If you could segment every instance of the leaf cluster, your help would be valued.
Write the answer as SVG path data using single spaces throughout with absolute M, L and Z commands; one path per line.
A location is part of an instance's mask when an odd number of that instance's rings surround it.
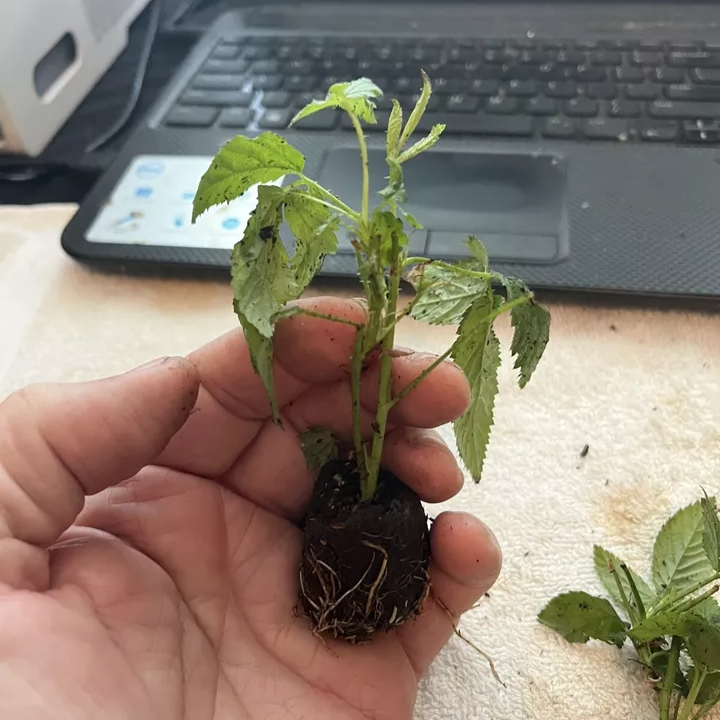
M 668 520 L 656 537 L 652 561 L 652 582 L 648 582 L 615 555 L 599 546 L 594 548 L 594 561 L 597 574 L 610 599 L 590 595 L 584 592 L 565 593 L 552 600 L 539 615 L 540 622 L 556 631 L 571 643 L 584 643 L 592 639 L 621 647 L 629 640 L 634 646 L 660 696 L 660 720 L 702 720 L 720 701 L 720 607 L 714 596 L 720 588 L 720 521 L 715 498 L 706 495 L 697 502 L 681 510 Z

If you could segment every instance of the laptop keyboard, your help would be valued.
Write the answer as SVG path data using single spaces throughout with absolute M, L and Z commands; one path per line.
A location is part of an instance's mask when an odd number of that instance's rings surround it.
M 315 98 L 322 98 L 332 84 L 365 76 L 376 82 L 387 94 L 378 103 L 378 126 L 367 126 L 368 131 L 385 129 L 393 97 L 410 109 L 418 98 L 421 68 L 429 74 L 435 92 L 417 132 L 427 131 L 436 123 L 446 123 L 448 134 L 631 142 L 712 144 L 720 142 L 720 45 L 625 42 L 582 43 L 504 40 L 454 41 L 418 39 L 400 41 L 362 38 L 250 37 L 241 41 L 219 43 L 164 120 L 168 126 L 197 128 L 220 127 L 241 130 L 285 129 L 297 110 Z M 338 112 L 325 111 L 302 120 L 298 127 L 309 131 L 352 130 L 352 124 Z

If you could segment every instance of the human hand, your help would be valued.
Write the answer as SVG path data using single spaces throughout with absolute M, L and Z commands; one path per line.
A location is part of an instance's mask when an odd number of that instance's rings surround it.
M 0 717 L 16 720 L 301 720 L 409 720 L 420 678 L 453 631 L 443 604 L 457 617 L 493 584 L 501 565 L 499 547 L 483 524 L 466 514 L 442 513 L 432 526 L 432 595 L 420 618 L 359 648 L 314 637 L 305 618 L 295 615 L 302 536 L 297 524 L 310 495 L 313 476 L 306 468 L 297 435 L 311 426 L 328 426 L 345 439 L 351 436 L 351 404 L 348 371 L 354 332 L 353 327 L 300 316 L 279 324 L 276 337 L 276 385 L 286 429 L 273 425 L 262 385 L 253 372 L 241 332 L 234 331 L 192 354 L 189 360 L 167 359 L 114 378 L 85 384 L 36 386 L 12 395 L 0 407 Z M 468 385 L 460 370 L 446 362 L 393 410 L 383 463 L 430 503 L 448 499 L 459 491 L 463 477 L 452 454 L 430 429 L 460 415 L 468 401 Z M 395 389 L 402 388 L 434 360 L 427 355 L 398 353 L 393 366 Z M 351 302 L 325 298 L 308 304 L 314 309 L 362 322 L 362 308 Z M 363 380 L 363 406 L 372 408 L 378 368 L 371 364 Z M 364 411 L 368 434 L 373 413 Z

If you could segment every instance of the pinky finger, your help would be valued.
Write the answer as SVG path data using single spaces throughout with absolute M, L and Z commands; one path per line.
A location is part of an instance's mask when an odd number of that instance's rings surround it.
M 446 513 L 440 515 L 433 525 L 431 533 L 432 556 L 431 571 L 432 592 L 421 615 L 416 621 L 407 624 L 398 630 L 399 638 L 418 676 L 423 675 L 431 663 L 448 641 L 460 616 L 477 602 L 492 586 L 498 577 L 502 563 L 501 551 L 494 536 L 484 523 L 468 513 Z

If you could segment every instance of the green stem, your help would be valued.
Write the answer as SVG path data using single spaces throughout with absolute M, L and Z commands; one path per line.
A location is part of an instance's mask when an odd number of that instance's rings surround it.
M 364 459 L 364 451 L 361 432 L 361 380 L 363 360 L 362 348 L 364 341 L 364 329 L 360 326 L 356 332 L 353 350 L 351 372 L 352 415 L 353 421 L 353 443 L 361 479 L 362 490 L 364 495 L 366 482 L 366 469 Z
M 359 214 L 326 189 L 311 179 L 301 174 L 299 175 L 301 182 L 312 188 L 328 200 L 327 205 L 339 211 L 348 216 L 357 222 L 360 218 Z M 313 198 L 317 200 L 319 198 Z
M 390 272 L 390 281 L 388 299 L 385 316 L 386 320 L 391 323 L 390 328 L 383 338 L 381 354 L 379 387 L 378 408 L 373 429 L 373 438 L 365 490 L 362 500 L 367 501 L 372 499 L 376 491 L 389 412 L 392 406 L 392 357 L 391 352 L 394 348 L 395 332 L 397 321 L 397 311 L 400 283 L 400 270 L 401 258 L 397 237 L 393 234 L 392 245 L 392 255 L 395 260 Z
M 310 310 L 304 308 L 296 307 L 295 310 L 296 314 L 304 315 L 310 317 L 321 319 L 337 323 L 348 325 L 358 329 L 363 328 L 362 324 L 353 322 L 349 320 L 331 315 Z
M 702 581 L 698 582 L 687 590 L 680 596 L 668 595 L 658 603 L 655 607 L 651 608 L 650 614 L 653 615 L 662 610 L 681 604 L 688 597 L 712 583 L 720 579 L 720 571 L 714 575 Z
M 674 635 L 672 642 L 667 668 L 662 688 L 661 689 L 659 702 L 660 706 L 660 720 L 670 720 L 670 704 L 671 702 L 679 665 L 680 652 L 682 645 L 682 639 Z
M 420 383 L 420 382 L 451 356 L 453 346 L 441 355 L 430 365 L 424 370 L 410 383 L 390 401 L 391 408 L 393 407 L 413 391 Z
M 369 215 L 369 175 L 368 156 L 367 143 L 358 118 L 354 114 L 349 114 L 358 138 L 362 161 L 363 186 L 362 199 L 362 219 L 367 229 Z
M 696 666 L 690 691 L 679 716 L 678 720 L 690 720 L 695 703 L 705 681 L 708 671 L 704 666 L 698 674 Z
M 703 720 L 714 708 L 720 701 L 720 698 L 713 698 L 705 703 L 700 709 L 696 715 L 694 716 L 692 720 Z
M 616 584 L 623 606 L 631 621 L 632 625 L 636 625 L 638 622 L 638 618 L 631 604 L 628 599 L 627 595 L 618 575 L 617 569 L 612 561 L 608 559 L 609 570 Z
M 691 600 L 677 608 L 677 612 L 686 612 L 690 610 L 700 604 L 708 598 L 711 597 L 720 590 L 720 585 L 715 585 L 707 591 L 701 595 Z
M 621 567 L 625 575 L 636 603 L 639 615 L 639 618 L 642 622 L 646 617 L 646 610 L 643 602 L 633 577 L 627 566 L 623 563 Z

